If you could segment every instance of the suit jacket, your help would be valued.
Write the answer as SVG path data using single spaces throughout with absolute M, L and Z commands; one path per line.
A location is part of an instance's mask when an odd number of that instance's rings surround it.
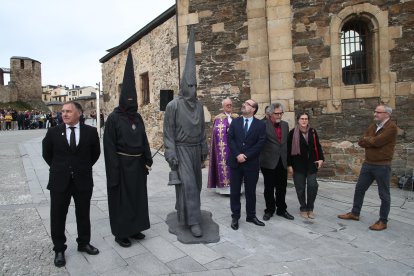
M 275 129 L 271 120 L 265 120 L 266 128 L 266 141 L 263 149 L 260 155 L 260 166 L 267 169 L 275 169 L 278 163 L 281 158 L 283 165 L 283 167 L 287 169 L 287 139 L 289 131 L 289 127 L 287 122 L 283 121 L 280 122 L 281 132 L 281 143 L 277 138 L 276 134 Z
M 229 154 L 227 160 L 227 164 L 232 168 L 236 168 L 242 165 L 245 169 L 250 170 L 259 170 L 260 166 L 259 161 L 259 156 L 262 149 L 264 145 L 266 138 L 266 127 L 264 122 L 255 118 L 254 117 L 247 134 L 245 138 L 244 133 L 244 126 L 243 117 L 240 117 L 233 120 L 229 128 L 228 134 L 228 138 Z M 247 161 L 241 164 L 237 162 L 237 156 L 242 153 L 246 155 Z
M 100 155 L 100 142 L 96 128 L 86 125 L 80 124 L 80 134 L 78 146 L 74 152 L 71 151 L 66 136 L 66 124 L 62 124 L 48 129 L 45 137 L 42 142 L 42 146 L 43 150 L 42 154 L 45 161 L 50 167 L 49 180 L 47 188 L 52 191 L 59 192 L 64 192 L 70 183 L 71 177 L 78 190 L 85 190 L 92 189 L 93 185 L 92 171 L 92 167 L 98 159 Z

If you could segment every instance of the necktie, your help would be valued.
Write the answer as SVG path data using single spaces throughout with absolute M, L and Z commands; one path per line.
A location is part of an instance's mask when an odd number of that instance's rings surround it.
M 75 127 L 68 127 L 71 129 L 70 140 L 70 147 L 73 153 L 76 149 L 76 145 L 75 130 L 74 132 Z
M 245 137 L 247 136 L 248 128 L 248 119 L 245 119 L 244 129 L 244 133 Z

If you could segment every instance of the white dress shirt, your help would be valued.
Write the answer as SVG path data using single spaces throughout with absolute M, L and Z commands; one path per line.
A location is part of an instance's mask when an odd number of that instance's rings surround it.
M 75 129 L 74 130 L 75 134 L 76 146 L 78 146 L 80 137 L 80 123 L 78 122 L 75 126 L 74 124 Z M 71 132 L 70 125 L 67 125 L 66 123 L 66 138 L 68 142 L 68 145 L 70 145 L 70 138 Z

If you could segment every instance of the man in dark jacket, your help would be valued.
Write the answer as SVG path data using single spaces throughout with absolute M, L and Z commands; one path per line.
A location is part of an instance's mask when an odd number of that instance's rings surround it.
M 49 182 L 47 187 L 50 191 L 51 213 L 51 235 L 54 246 L 55 256 L 54 264 L 58 267 L 64 266 L 66 263 L 64 252 L 66 249 L 65 223 L 69 205 L 72 197 L 74 198 L 78 235 L 77 241 L 78 245 L 78 251 L 85 252 L 91 255 L 95 255 L 99 253 L 98 249 L 90 245 L 91 228 L 90 223 L 90 204 L 93 188 L 92 167 L 98 159 L 100 155 L 100 144 L 96 128 L 80 124 L 79 119 L 82 112 L 82 108 L 78 102 L 66 102 L 62 108 L 62 118 L 64 123 L 53 128 L 49 128 L 43 141 L 43 158 L 50 167 Z
M 289 131 L 288 123 L 282 120 L 284 109 L 281 103 L 270 104 L 266 111 L 267 120 L 265 120 L 266 126 L 266 143 L 260 155 L 260 163 L 261 169 L 264 179 L 264 196 L 266 204 L 266 208 L 263 218 L 266 221 L 270 219 L 276 211 L 277 215 L 290 220 L 295 218 L 287 212 L 286 196 L 287 180 L 287 138 Z
M 254 117 L 258 109 L 258 105 L 254 100 L 250 99 L 242 103 L 242 116 L 233 120 L 228 131 L 228 143 L 230 151 L 227 161 L 227 165 L 231 167 L 230 201 L 232 216 L 231 228 L 236 231 L 239 227 L 238 221 L 241 215 L 241 208 L 240 195 L 242 182 L 244 179 L 246 203 L 246 221 L 259 226 L 266 225 L 256 217 L 256 187 L 259 175 L 259 167 L 260 169 L 259 156 L 261 151 L 265 143 L 266 135 L 266 127 L 264 122 Z

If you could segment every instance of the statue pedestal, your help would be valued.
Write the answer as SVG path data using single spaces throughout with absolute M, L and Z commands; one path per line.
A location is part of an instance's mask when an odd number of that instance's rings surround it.
M 212 220 L 212 216 L 211 212 L 201 210 L 201 221 L 200 226 L 203 232 L 203 237 L 194 237 L 191 232 L 190 228 L 188 226 L 179 224 L 177 218 L 177 211 L 172 212 L 167 215 L 166 222 L 169 227 L 169 232 L 177 236 L 177 240 L 185 244 L 213 243 L 217 243 L 220 239 L 219 230 L 219 225 Z

